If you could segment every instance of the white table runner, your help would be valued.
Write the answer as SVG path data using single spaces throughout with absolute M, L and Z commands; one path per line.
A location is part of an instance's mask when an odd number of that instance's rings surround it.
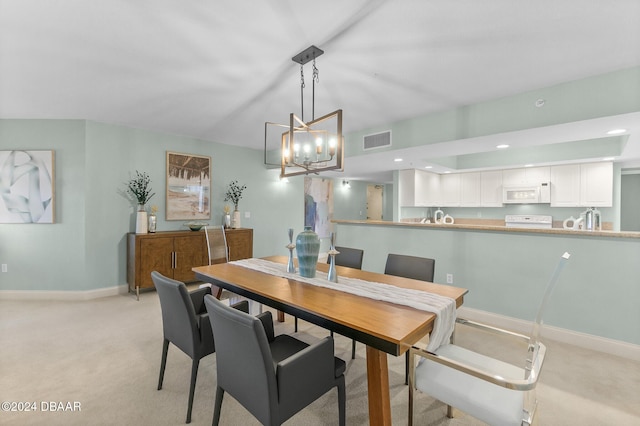
M 315 279 L 303 277 L 296 273 L 286 273 L 286 265 L 262 259 L 253 258 L 229 262 L 231 264 L 240 266 L 277 276 L 293 279 L 317 286 L 336 290 L 360 296 L 407 306 L 436 314 L 434 325 L 426 350 L 434 351 L 440 346 L 449 342 L 455 326 L 456 314 L 456 304 L 454 299 L 420 290 L 408 289 L 387 284 L 346 277 L 338 276 L 338 283 L 334 283 L 327 280 L 327 274 L 317 270 Z

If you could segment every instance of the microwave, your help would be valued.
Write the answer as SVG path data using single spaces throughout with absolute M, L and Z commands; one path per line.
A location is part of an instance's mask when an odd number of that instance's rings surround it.
M 550 203 L 550 182 L 544 182 L 536 185 L 507 186 L 503 187 L 503 204 L 523 204 L 546 203 Z

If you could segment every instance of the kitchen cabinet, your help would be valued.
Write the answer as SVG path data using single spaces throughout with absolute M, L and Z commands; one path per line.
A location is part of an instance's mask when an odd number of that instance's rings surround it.
M 613 162 L 599 162 L 592 163 L 551 166 L 551 207 L 611 207 L 613 200 Z
M 575 207 L 580 205 L 580 164 L 568 164 L 570 165 L 551 166 L 551 207 Z
M 611 207 L 613 204 L 613 162 L 599 162 L 597 163 L 591 163 L 581 164 L 580 171 L 580 198 L 581 206 L 588 207 Z
M 481 207 L 503 207 L 503 196 L 502 192 L 503 178 L 502 170 L 496 170 L 494 171 L 487 171 L 481 172 L 480 183 L 480 203 Z
M 430 207 L 439 206 L 440 198 L 440 176 L 437 174 L 414 169 L 409 169 L 399 171 L 399 203 L 401 207 L 413 206 L 424 207 Z
M 399 170 L 399 206 L 416 206 L 416 182 L 418 170 L 412 169 L 406 170 Z
M 482 177 L 480 172 L 473 172 L 469 173 L 464 173 L 460 174 L 460 207 L 477 207 L 481 206 L 482 185 L 481 182 Z
M 460 174 L 444 174 L 440 176 L 440 207 L 456 207 L 460 206 L 461 180 Z
M 541 167 L 530 167 L 502 170 L 503 184 L 505 186 L 537 185 L 538 185 L 544 182 L 550 182 L 550 167 L 545 166 Z
M 141 289 L 155 288 L 150 275 L 154 270 L 168 277 L 185 282 L 192 282 L 197 281 L 192 267 L 208 265 L 208 252 L 204 230 L 199 231 L 166 231 L 144 234 L 128 233 L 127 238 L 127 281 L 131 292 L 137 292 Z M 225 229 L 230 260 L 236 260 L 253 257 L 253 230 L 247 228 Z

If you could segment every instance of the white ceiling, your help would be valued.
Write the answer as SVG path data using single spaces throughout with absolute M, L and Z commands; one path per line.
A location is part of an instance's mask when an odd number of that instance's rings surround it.
M 317 61 L 320 75 L 315 104 L 321 114 L 343 108 L 345 133 L 399 120 L 507 96 L 539 88 L 640 65 L 640 0 L 593 1 L 575 0 L 402 0 L 352 1 L 267 0 L 261 1 L 87 0 L 0 0 L 0 118 L 78 118 L 155 130 L 258 149 L 264 148 L 264 121 L 286 122 L 290 112 L 300 112 L 300 69 L 290 58 L 313 44 L 326 51 Z M 343 176 L 354 178 L 387 179 L 371 173 L 410 165 L 390 165 L 389 153 L 348 159 Z M 456 141 L 407 151 L 408 158 L 426 158 L 471 152 L 468 143 Z M 640 160 L 639 115 L 610 118 L 624 123 L 631 132 L 624 154 L 616 161 Z M 588 134 L 589 126 L 564 126 L 546 130 L 550 141 L 577 140 L 575 132 L 587 139 L 601 136 Z M 310 120 L 311 70 L 306 66 L 305 118 Z M 517 134 L 521 144 L 545 142 L 540 133 Z M 483 142 L 493 145 L 494 137 Z

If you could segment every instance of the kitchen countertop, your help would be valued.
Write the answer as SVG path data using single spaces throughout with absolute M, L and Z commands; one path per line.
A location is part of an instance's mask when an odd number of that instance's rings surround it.
M 431 229 L 453 229 L 477 231 L 509 232 L 520 233 L 551 234 L 567 235 L 583 237 L 634 238 L 640 238 L 640 232 L 620 231 L 602 230 L 604 231 L 583 231 L 558 228 L 517 228 L 494 224 L 505 221 L 486 221 L 490 224 L 475 224 L 463 223 L 447 224 L 423 223 L 412 221 L 393 222 L 391 221 L 366 220 L 332 220 L 333 223 L 342 224 L 364 225 L 375 226 L 388 226 L 407 227 Z

